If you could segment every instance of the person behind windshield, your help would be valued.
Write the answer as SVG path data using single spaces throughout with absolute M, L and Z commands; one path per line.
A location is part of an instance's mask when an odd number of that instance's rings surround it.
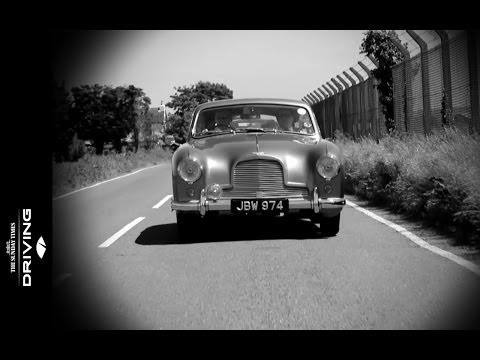
M 290 111 L 286 109 L 281 109 L 277 116 L 277 120 L 279 124 L 281 130 L 288 131 L 294 131 L 293 128 L 294 117 L 291 111 Z
M 227 111 L 219 111 L 215 113 L 215 130 L 221 130 L 219 131 L 227 130 L 230 128 L 230 124 L 232 119 L 231 113 Z

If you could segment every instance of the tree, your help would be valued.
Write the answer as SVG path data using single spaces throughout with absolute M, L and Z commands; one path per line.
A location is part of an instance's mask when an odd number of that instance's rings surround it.
M 395 130 L 394 112 L 393 105 L 393 87 L 392 66 L 404 60 L 404 56 L 396 46 L 392 40 L 393 38 L 399 41 L 398 35 L 392 30 L 369 30 L 364 34 L 365 36 L 360 47 L 360 53 L 373 56 L 378 62 L 378 68 L 372 70 L 372 74 L 377 81 L 377 88 L 379 91 L 379 101 L 382 105 L 382 111 L 385 117 L 385 124 L 389 133 Z
M 233 91 L 223 84 L 200 81 L 196 84 L 188 87 L 186 86 L 175 88 L 177 94 L 170 96 L 172 100 L 165 105 L 175 110 L 173 114 L 166 119 L 165 134 L 173 135 L 178 143 L 182 143 L 186 141 L 189 127 L 192 119 L 193 111 L 198 105 L 206 102 L 233 98 Z
M 132 130 L 134 134 L 134 143 L 135 151 L 138 151 L 139 137 L 140 130 L 145 124 L 145 116 L 148 112 L 151 102 L 150 98 L 146 96 L 143 90 L 132 85 L 126 87 L 116 87 L 117 96 L 118 116 L 128 123 L 128 131 L 122 137 L 117 139 L 125 138 Z M 117 147 L 119 143 L 118 140 L 115 145 Z
M 117 151 L 121 151 L 121 140 L 133 131 L 135 136 L 135 147 L 138 148 L 138 127 L 137 120 L 141 114 L 147 111 L 150 103 L 150 98 L 146 97 L 142 90 L 131 85 L 127 87 L 119 87 L 113 88 L 109 86 L 103 86 L 96 84 L 92 86 L 86 85 L 75 87 L 71 89 L 73 100 L 70 115 L 73 122 L 73 129 L 80 139 L 93 139 L 97 154 L 101 154 L 103 150 L 103 146 L 106 141 L 112 142 Z
M 52 89 L 53 90 L 52 97 L 52 110 L 54 139 L 53 150 L 53 154 L 57 162 L 69 159 L 68 149 L 74 135 L 74 129 L 69 113 L 71 106 L 71 100 L 68 92 L 65 88 L 64 82 L 60 85 L 54 82 Z

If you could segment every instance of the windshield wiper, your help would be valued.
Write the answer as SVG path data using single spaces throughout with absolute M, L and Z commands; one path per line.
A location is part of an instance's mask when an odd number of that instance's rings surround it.
M 238 132 L 243 132 L 243 131 L 248 133 L 253 132 L 275 132 L 276 134 L 277 130 L 275 129 L 271 129 L 257 128 L 249 127 L 251 128 L 237 129 Z
M 231 129 L 227 130 L 210 130 L 204 131 L 197 133 L 193 134 L 196 136 L 214 135 L 224 134 L 227 133 L 231 133 L 235 134 L 235 130 Z

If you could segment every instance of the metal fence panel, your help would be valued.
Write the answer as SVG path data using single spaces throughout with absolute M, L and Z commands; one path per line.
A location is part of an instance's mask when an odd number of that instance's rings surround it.
M 445 44 L 441 44 L 392 67 L 394 118 L 397 132 L 424 134 L 428 131 L 442 130 L 442 103 L 448 93 L 444 76 L 451 78 L 451 87 L 452 119 L 457 128 L 469 131 L 475 129 L 480 132 L 480 118 L 477 113 L 480 101 L 478 86 L 480 82 L 480 31 L 458 31 L 448 42 L 447 47 L 449 55 L 446 59 L 443 52 Z M 379 99 L 379 93 L 375 86 L 375 79 L 370 77 L 365 80 L 333 95 L 313 106 L 323 137 L 333 137 L 336 129 L 356 139 L 362 136 L 369 136 L 377 139 L 387 134 L 385 119 Z
M 340 93 L 341 98 L 341 103 L 340 114 L 342 131 L 343 133 L 347 133 L 349 129 L 348 128 L 348 94 L 347 90 L 345 90 Z
M 470 90 L 469 77 L 467 35 L 464 31 L 450 41 L 450 67 L 452 82 L 452 94 L 453 120 L 456 127 L 465 131 L 468 131 L 471 124 Z
M 360 91 L 360 84 L 358 84 L 353 87 L 353 108 L 354 130 L 354 137 L 357 138 L 361 136 L 360 128 L 361 124 L 361 118 Z
M 408 131 L 408 124 L 406 123 L 406 119 L 405 86 L 405 63 L 401 63 L 392 67 L 393 87 L 394 109 L 394 117 L 396 126 L 396 130 L 401 133 Z
M 428 74 L 429 78 L 429 87 L 428 96 L 430 96 L 430 104 L 431 108 L 430 110 L 432 130 L 438 130 L 442 128 L 442 116 L 441 112 L 442 108 L 443 84 L 443 72 L 442 67 L 441 46 L 438 46 L 428 51 L 427 57 L 429 72 Z
M 476 34 L 476 45 L 475 43 L 476 50 L 476 54 L 477 62 L 476 66 L 477 72 L 477 86 L 480 86 L 480 33 L 477 29 Z M 477 119 L 473 119 L 474 123 L 474 128 L 475 126 L 476 131 L 480 133 L 480 115 Z M 477 100 L 477 104 L 480 104 L 480 92 L 478 88 L 477 89 L 477 93 L 478 95 Z
M 411 87 L 410 91 L 407 94 L 407 101 L 409 106 L 409 121 L 410 127 L 409 131 L 414 133 L 421 134 L 425 133 L 423 122 L 423 96 L 422 77 L 421 58 L 419 54 L 406 62 L 406 68 L 410 75 Z

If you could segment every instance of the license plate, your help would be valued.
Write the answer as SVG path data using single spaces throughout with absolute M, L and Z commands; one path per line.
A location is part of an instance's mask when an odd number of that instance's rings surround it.
M 288 212 L 288 200 L 284 199 L 258 199 L 240 200 L 234 199 L 236 200 L 231 200 L 231 212 L 238 214 L 254 214 L 256 213 L 273 214 L 285 213 Z

